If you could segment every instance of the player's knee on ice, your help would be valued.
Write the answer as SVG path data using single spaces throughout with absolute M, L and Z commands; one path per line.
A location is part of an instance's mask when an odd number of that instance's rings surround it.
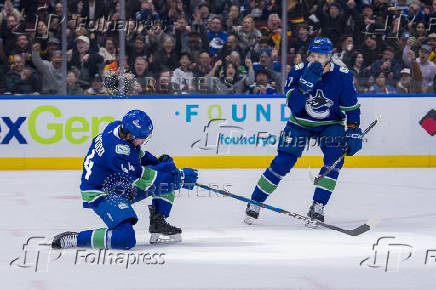
M 127 250 L 133 248 L 136 244 L 135 232 L 133 228 L 133 225 L 128 221 L 124 221 L 113 229 L 110 234 L 111 234 L 110 241 L 110 248 L 115 249 L 122 249 Z

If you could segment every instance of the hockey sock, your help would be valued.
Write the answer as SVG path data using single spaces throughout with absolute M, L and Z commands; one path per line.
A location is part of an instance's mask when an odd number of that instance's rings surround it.
M 103 249 L 129 249 L 135 246 L 136 243 L 135 234 L 132 224 L 128 221 L 124 221 L 111 230 L 105 228 L 94 230 L 88 230 L 80 232 L 77 239 L 77 247 L 85 247 Z
M 279 154 L 273 159 L 269 168 L 267 168 L 260 178 L 257 184 L 251 197 L 254 200 L 260 202 L 264 202 L 267 198 L 277 187 L 280 181 L 291 169 L 295 164 L 297 157 L 288 153 L 279 150 Z
M 314 201 L 321 203 L 325 205 L 327 204 L 334 189 L 335 188 L 337 179 L 339 175 L 339 169 L 335 169 L 337 170 L 333 170 L 322 179 L 320 181 L 316 186 L 313 198 Z M 322 167 L 320 171 L 320 175 L 323 174 L 326 169 L 326 167 Z
M 153 196 L 152 205 L 156 208 L 156 212 L 165 215 L 165 217 L 169 217 L 170 211 L 171 211 L 175 196 L 174 191 L 171 191 L 173 192 L 163 195 L 159 195 Z

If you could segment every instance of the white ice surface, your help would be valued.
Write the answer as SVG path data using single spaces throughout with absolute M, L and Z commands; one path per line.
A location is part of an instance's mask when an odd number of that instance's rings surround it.
M 378 227 L 358 237 L 350 237 L 336 231 L 308 229 L 290 217 L 263 209 L 257 224 L 250 226 L 242 224 L 245 204 L 237 200 L 202 191 L 178 193 L 169 222 L 183 228 L 183 243 L 158 246 L 148 244 L 148 199 L 134 206 L 140 220 L 136 226 L 137 245 L 131 252 L 111 251 L 125 258 L 128 254 L 163 253 L 163 265 L 134 264 L 126 268 L 125 264 L 87 264 L 82 257 L 75 266 L 76 250 L 63 251 L 58 259 L 59 252 L 51 252 L 44 246 L 27 247 L 27 259 L 24 263 L 23 245 L 30 236 L 50 236 L 66 230 L 77 231 L 105 226 L 91 210 L 82 208 L 79 190 L 79 171 L 36 171 L 0 172 L 0 242 L 0 257 L 1 289 L 195 289 L 417 289 L 436 289 L 436 169 L 344 169 L 332 198 L 326 209 L 326 222 L 347 228 L 352 228 L 363 223 L 372 216 L 379 216 L 382 220 Z M 308 169 L 295 169 L 281 184 L 267 202 L 272 205 L 305 214 L 311 202 L 313 187 L 309 182 Z M 206 184 L 214 183 L 235 193 L 249 197 L 262 170 L 236 170 L 201 170 L 199 181 Z M 372 245 L 382 236 L 396 237 L 383 240 L 384 246 L 378 247 L 378 261 L 374 264 L 373 259 L 359 265 L 364 258 L 373 257 Z M 37 249 L 39 253 L 38 272 L 34 268 Z M 386 257 L 388 249 L 390 253 L 388 269 L 385 273 Z M 85 253 L 91 258 L 95 250 L 90 250 Z M 405 260 L 410 252 L 412 257 Z

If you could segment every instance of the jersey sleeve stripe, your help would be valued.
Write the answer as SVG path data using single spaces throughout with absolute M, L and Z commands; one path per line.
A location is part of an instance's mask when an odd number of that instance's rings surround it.
M 345 106 L 340 106 L 340 110 L 343 111 L 352 111 L 357 109 L 361 106 L 360 105 L 358 102 L 356 105 L 350 106 L 349 107 Z

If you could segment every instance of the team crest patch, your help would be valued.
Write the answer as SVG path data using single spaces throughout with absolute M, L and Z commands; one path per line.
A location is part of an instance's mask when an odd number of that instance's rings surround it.
M 311 94 L 306 102 L 305 108 L 308 115 L 316 119 L 324 119 L 330 116 L 330 108 L 333 104 L 333 101 L 325 97 L 323 92 L 321 89 L 317 89 L 316 95 L 314 98 Z
M 130 155 L 130 149 L 128 145 L 116 145 L 116 153 L 126 155 Z
M 128 207 L 129 206 L 125 203 L 119 203 L 118 206 L 120 209 L 127 209 Z

